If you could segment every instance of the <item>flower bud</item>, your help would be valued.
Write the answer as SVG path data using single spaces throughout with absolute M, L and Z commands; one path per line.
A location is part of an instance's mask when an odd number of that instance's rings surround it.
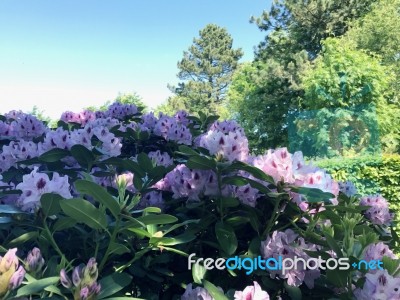
M 89 296 L 89 288 L 87 287 L 85 287 L 81 289 L 80 292 L 80 299 L 83 300 L 87 300 Z
M 25 269 L 21 266 L 19 266 L 18 270 L 14 273 L 10 279 L 9 285 L 9 289 L 12 290 L 16 289 L 17 288 L 21 285 L 26 273 Z
M 8 271 L 10 268 L 14 267 L 14 272 L 16 268 L 17 269 L 19 263 L 18 260 L 17 255 L 16 257 L 17 248 L 12 248 L 14 249 L 9 249 L 6 254 L 2 258 L 0 255 L 0 273 L 4 273 Z
M 12 287 L 17 287 L 22 280 L 25 274 L 21 273 L 26 271 L 21 267 L 17 270 L 19 264 L 17 255 L 16 257 L 17 248 L 12 249 L 8 250 L 4 257 L 0 257 L 0 297 L 6 294 L 10 287 L 10 282 L 12 279 Z
M 97 280 L 98 274 L 97 263 L 95 258 L 90 258 L 84 270 L 84 277 L 86 280 L 95 281 Z
M 98 295 L 100 293 L 101 289 L 101 285 L 99 283 L 95 282 L 90 286 L 89 285 L 89 290 L 91 295 Z
M 36 273 L 40 271 L 44 265 L 45 262 L 41 254 L 40 249 L 39 249 L 35 247 L 29 252 L 25 261 L 25 267 L 27 271 L 32 273 Z
M 74 285 L 74 286 L 78 287 L 81 282 L 83 278 L 82 274 L 83 268 L 82 266 L 78 266 L 74 268 L 72 275 L 72 281 Z
M 63 286 L 67 288 L 71 288 L 72 287 L 72 283 L 70 279 L 67 275 L 65 269 L 62 269 L 60 272 L 60 281 Z

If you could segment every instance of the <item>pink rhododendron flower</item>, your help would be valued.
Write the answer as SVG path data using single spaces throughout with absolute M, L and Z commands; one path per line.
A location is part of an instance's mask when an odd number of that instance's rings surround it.
M 357 194 L 357 189 L 353 183 L 349 181 L 344 181 L 346 182 L 338 182 L 339 186 L 339 191 L 343 193 L 349 197 L 353 196 Z
M 393 214 L 389 210 L 389 205 L 386 199 L 380 195 L 370 195 L 361 198 L 360 205 L 363 206 L 370 206 L 372 207 L 365 211 L 365 216 L 374 224 L 381 225 L 385 225 L 389 226 L 391 223 L 393 218 Z
M 162 166 L 167 167 L 173 165 L 173 160 L 169 155 L 169 154 L 165 152 L 163 153 L 160 152 L 160 150 L 156 150 L 158 151 L 153 151 L 148 153 L 148 157 L 158 166 Z
M 19 141 L 10 141 L 9 145 L 5 145 L 2 147 L 2 151 L 0 151 L 0 172 L 4 172 L 14 165 L 16 162 L 33 158 L 38 156 L 39 152 L 38 146 L 35 142 L 21 140 Z
M 181 300 L 212 300 L 214 299 L 208 292 L 205 288 L 199 287 L 193 288 L 192 284 L 188 284 L 186 288 L 185 293 L 181 296 Z M 219 288 L 221 291 L 223 290 Z
M 339 186 L 337 182 L 332 179 L 330 175 L 326 173 L 326 171 L 312 165 L 305 163 L 301 152 L 297 152 L 292 155 L 288 152 L 286 148 L 281 148 L 274 150 L 269 150 L 266 154 L 249 159 L 252 165 L 262 170 L 267 174 L 273 177 L 275 183 L 282 182 L 292 184 L 296 186 L 303 187 L 316 188 L 334 195 L 334 198 L 331 199 L 332 204 L 337 204 L 337 198 L 339 191 Z M 306 211 L 308 208 L 308 204 L 304 196 L 296 193 L 291 193 L 294 202 L 296 202 L 302 210 Z
M 283 232 L 274 231 L 271 237 L 261 243 L 261 253 L 264 259 L 272 258 L 279 259 L 280 255 L 282 259 L 289 258 L 294 259 L 294 257 L 302 258 L 307 261 L 310 257 L 305 251 L 317 251 L 317 246 L 313 244 L 307 244 L 304 239 L 300 237 L 290 229 L 288 229 Z M 299 286 L 304 282 L 308 288 L 314 288 L 314 280 L 320 277 L 320 272 L 317 268 L 308 270 L 302 263 L 299 263 L 296 269 L 287 270 L 285 275 L 282 270 L 269 270 L 270 276 L 272 278 L 279 277 L 287 280 L 288 285 L 295 286 Z
M 162 187 L 162 190 L 165 190 L 173 192 L 173 197 L 176 199 L 186 197 L 191 200 L 199 200 L 199 195 L 204 189 L 206 179 L 205 176 L 205 172 L 201 170 L 191 170 L 184 165 L 180 164 L 173 170 L 166 175 L 163 181 L 163 183 L 158 185 L 158 187 Z
M 375 244 L 370 244 L 364 251 L 364 258 L 366 261 L 375 260 L 381 260 L 384 256 L 388 257 L 392 259 L 397 259 L 397 257 L 390 249 L 387 245 L 382 242 L 379 242 Z
M 365 276 L 366 280 L 362 289 L 358 288 L 353 292 L 357 300 L 400 300 L 400 278 L 395 278 L 388 274 L 387 270 L 378 270 L 373 273 L 367 273 Z
M 237 300 L 269 300 L 270 298 L 267 292 L 263 291 L 260 286 L 255 280 L 252 286 L 248 286 L 242 291 L 236 291 L 234 295 L 234 299 Z
M 29 174 L 23 176 L 23 181 L 15 187 L 23 192 L 22 193 L 17 201 L 17 205 L 20 206 L 23 211 L 31 212 L 35 212 L 40 206 L 40 199 L 43 194 L 48 193 L 55 193 L 60 195 L 65 198 L 72 198 L 70 191 L 70 187 L 67 176 L 61 176 L 57 173 L 53 173 L 53 177 L 51 181 L 47 174 L 41 173 L 38 172 L 38 168 L 35 167 L 33 171 Z
M 192 136 L 189 129 L 184 125 L 179 122 L 175 118 L 164 115 L 160 112 L 160 116 L 154 127 L 154 134 L 162 137 L 168 141 L 174 141 L 180 144 L 192 145 Z

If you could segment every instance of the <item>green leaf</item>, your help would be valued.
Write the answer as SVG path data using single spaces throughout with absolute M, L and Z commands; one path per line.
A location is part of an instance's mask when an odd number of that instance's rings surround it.
M 247 178 L 241 177 L 243 176 L 231 176 L 222 178 L 222 184 L 225 184 L 223 185 L 229 184 L 237 186 L 242 186 L 248 184 L 248 182 Z
M 185 226 L 191 223 L 195 223 L 198 224 L 200 220 L 201 219 L 197 219 L 195 220 L 188 220 L 183 222 L 179 224 L 175 224 L 170 227 L 165 231 L 164 230 L 164 235 L 165 235 L 183 226 Z
M 146 237 L 151 238 L 152 236 L 152 234 L 151 234 L 147 231 L 143 229 L 139 228 L 128 228 L 128 230 L 134 233 L 141 239 L 144 237 Z
M 326 270 L 327 278 L 327 279 L 337 287 L 346 287 L 347 285 L 347 278 L 349 274 L 349 270 L 342 270 L 336 269 L 334 270 Z
M 195 264 L 192 265 L 192 273 L 193 281 L 198 284 L 202 284 L 202 280 L 204 279 L 204 275 L 205 275 L 207 270 L 205 268 L 203 265 L 195 263 Z
M 301 300 L 302 298 L 302 294 L 300 288 L 298 287 L 288 285 L 286 281 L 284 281 L 284 285 L 285 289 L 288 293 L 291 299 L 294 300 Z
M 148 243 L 153 244 L 157 246 L 164 245 L 168 246 L 172 246 L 180 244 L 188 243 L 196 239 L 196 235 L 190 233 L 186 233 L 173 237 L 152 237 Z
M 226 223 L 218 222 L 215 226 L 215 233 L 218 241 L 221 248 L 227 255 L 231 255 L 236 251 L 238 244 L 238 242 L 234 231 L 232 227 Z
M 47 194 L 43 194 L 40 200 L 43 213 L 47 216 L 50 216 L 58 214 L 61 210 L 60 203 L 63 199 L 60 195 L 52 193 L 45 193 Z
M 400 261 L 399 259 L 392 259 L 386 256 L 383 256 L 382 260 L 383 264 L 383 268 L 387 270 L 390 275 L 392 276 L 397 272 L 395 271 L 400 271 L 399 269 Z
M 249 223 L 250 221 L 251 220 L 247 217 L 239 216 L 233 216 L 235 217 L 231 217 L 225 220 L 226 223 L 234 227 L 239 226 L 243 224 Z
M 139 164 L 131 160 L 126 159 L 124 160 L 123 161 L 123 165 L 125 169 L 135 174 L 135 176 L 137 176 L 141 178 L 145 177 L 145 175 L 146 175 L 144 171 L 139 165 Z
M 143 211 L 145 214 L 150 213 L 161 213 L 161 209 L 158 207 L 147 207 L 143 209 Z
M 16 206 L 3 204 L 4 205 L 0 205 L 0 213 L 10 214 L 14 214 L 27 213 L 21 210 L 17 207 Z
M 124 273 L 115 273 L 106 277 L 99 281 L 100 284 L 102 288 L 100 293 L 97 298 L 98 300 L 103 299 L 109 296 L 113 295 L 121 290 L 130 284 L 132 280 L 132 276 L 128 274 Z
M 336 196 L 330 193 L 324 192 L 319 189 L 314 188 L 302 187 L 290 187 L 291 191 L 294 192 L 304 195 L 307 199 L 307 202 L 313 203 L 320 202 L 330 202 L 330 199 L 336 198 L 334 197 Z
M 166 168 L 163 166 L 155 166 L 148 174 L 148 176 L 152 183 L 156 183 L 157 182 L 163 178 L 167 172 L 167 168 Z
M 233 163 L 225 169 L 224 170 L 225 172 L 229 172 L 237 170 L 240 170 L 245 171 L 250 174 L 254 177 L 256 178 L 272 184 L 276 184 L 273 178 L 272 177 L 261 170 L 255 167 L 242 162 L 236 161 Z
M 185 156 L 198 156 L 199 154 L 199 153 L 192 149 L 192 148 L 185 145 L 181 145 L 178 147 L 179 151 L 179 152 L 176 153 L 187 155 Z
M 210 282 L 206 280 L 202 280 L 203 285 L 204 287 L 210 294 L 213 298 L 215 300 L 228 300 L 228 299 L 221 290 L 218 289 L 215 285 Z
M 111 255 L 112 254 L 120 255 L 131 252 L 129 251 L 131 250 L 124 245 L 118 243 L 114 243 L 110 245 L 110 250 L 109 254 Z
M 40 292 L 41 292 L 47 287 L 54 284 L 58 283 L 59 279 L 58 275 L 57 277 L 51 277 L 38 280 L 28 284 L 18 289 L 18 291 L 16 295 L 18 297 L 30 295 Z
M 28 232 L 23 234 L 16 238 L 12 240 L 7 244 L 8 248 L 12 247 L 13 246 L 25 243 L 29 241 L 38 237 L 39 233 L 40 232 L 34 231 L 30 232 Z
M 71 227 L 75 226 L 77 222 L 74 218 L 66 217 L 60 217 L 55 223 L 53 227 L 53 230 L 56 231 L 61 231 Z
M 146 225 L 154 225 L 167 224 L 174 223 L 179 220 L 174 216 L 166 214 L 160 214 L 158 215 L 151 214 L 143 216 L 137 218 L 137 220 L 145 224 Z
M 60 204 L 62 209 L 65 214 L 73 218 L 77 221 L 85 224 L 94 229 L 106 229 L 107 225 L 106 215 L 103 213 L 92 204 L 88 201 L 83 199 L 70 199 L 60 202 Z
M 328 234 L 325 234 L 325 237 L 328 244 L 331 248 L 336 254 L 339 258 L 342 257 L 343 254 L 341 249 L 333 237 Z
M 223 207 L 237 207 L 240 203 L 238 199 L 234 197 L 220 197 L 222 198 L 218 198 L 217 201 L 218 203 L 222 202 Z M 219 203 L 218 205 L 220 205 Z
M 116 199 L 113 198 L 104 188 L 97 184 L 93 182 L 85 180 L 76 180 L 75 185 L 76 189 L 81 193 L 89 195 L 93 197 L 97 201 L 102 204 L 107 208 L 108 208 L 115 218 L 117 218 L 120 212 L 120 207 Z
M 151 160 L 148 156 L 147 154 L 142 152 L 138 154 L 137 159 L 139 165 L 145 172 L 150 173 L 153 168 L 153 164 Z
M 82 145 L 78 144 L 72 146 L 70 151 L 72 155 L 81 166 L 87 169 L 90 169 L 93 164 L 94 160 L 95 162 L 95 157 L 93 153 L 88 149 Z
M 204 156 L 196 155 L 198 156 L 191 156 L 188 161 L 187 160 L 186 166 L 191 169 L 214 170 L 216 169 L 216 164 L 215 160 L 208 158 Z
M 0 216 L 0 224 L 5 224 L 10 223 L 12 222 L 12 218 L 8 217 L 4 217 Z
M 38 157 L 39 160 L 43 162 L 57 162 L 69 155 L 70 155 L 70 152 L 67 150 L 62 149 L 58 148 L 54 148 L 44 153 Z

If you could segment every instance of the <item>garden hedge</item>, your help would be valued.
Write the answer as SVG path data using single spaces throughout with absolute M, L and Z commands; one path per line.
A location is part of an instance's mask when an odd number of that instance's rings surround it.
M 352 181 L 360 194 L 364 195 L 381 193 L 389 202 L 391 208 L 396 213 L 396 222 L 400 221 L 400 154 L 382 154 L 384 155 L 366 156 L 351 158 L 339 158 L 322 160 L 315 162 L 319 167 L 323 168 L 329 172 L 335 180 L 342 181 Z M 398 232 L 400 233 L 400 229 L 398 225 L 394 224 Z

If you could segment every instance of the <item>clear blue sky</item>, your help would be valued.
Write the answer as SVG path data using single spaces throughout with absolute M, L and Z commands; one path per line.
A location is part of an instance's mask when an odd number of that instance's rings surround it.
M 202 28 L 209 23 L 214 23 L 227 29 L 234 39 L 234 48 L 241 47 L 245 54 L 242 61 L 253 60 L 253 48 L 266 36 L 255 25 L 248 22 L 251 15 L 258 16 L 271 5 L 270 0 L 203 0 L 199 1 L 181 0 L 107 0 L 0 0 L 0 114 L 15 109 L 30 110 L 35 104 L 47 114 L 56 119 L 65 110 L 80 111 L 83 107 L 91 105 L 100 105 L 106 101 L 114 99 L 119 93 L 137 92 L 150 107 L 155 107 L 170 95 L 167 85 L 177 83 L 177 63 Z

